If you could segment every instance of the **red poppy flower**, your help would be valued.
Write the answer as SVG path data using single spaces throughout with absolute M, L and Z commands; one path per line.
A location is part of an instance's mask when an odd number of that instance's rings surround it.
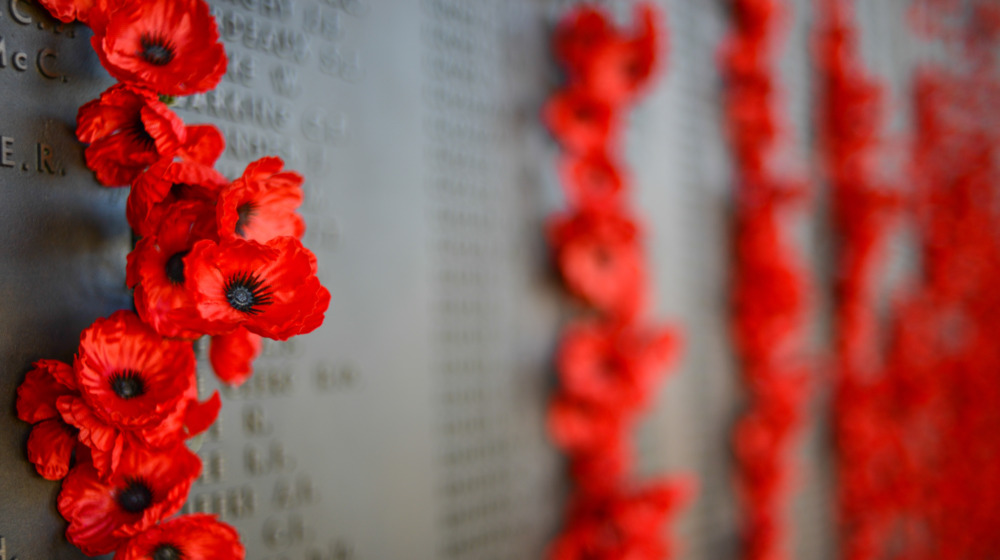
M 194 295 L 200 318 L 195 327 L 213 336 L 229 333 L 241 325 L 252 333 L 279 340 L 314 330 L 322 323 L 330 298 L 329 292 L 321 285 L 317 277 L 315 256 L 293 237 L 279 237 L 262 244 L 237 238 L 216 244 L 210 241 L 197 242 L 186 260 L 186 280 L 188 287 Z
M 65 23 L 69 23 L 78 20 L 84 21 L 87 15 L 95 4 L 95 0 L 38 0 L 42 7 L 47 10 L 51 16 Z
M 110 15 L 105 30 L 95 30 L 92 44 L 104 67 L 119 81 L 139 84 L 162 94 L 182 96 L 211 90 L 218 84 L 226 69 L 226 55 L 220 42 L 215 19 L 210 13 L 208 5 L 203 0 L 148 0 L 141 2 L 127 3 Z
M 613 37 L 615 33 L 607 14 L 596 7 L 588 4 L 579 4 L 561 18 L 554 35 L 553 49 L 560 64 L 570 75 L 570 81 L 580 72 L 592 57 L 595 50 L 605 42 Z
M 113 551 L 127 539 L 145 530 L 180 509 L 186 499 L 192 483 L 201 471 L 201 460 L 182 444 L 165 452 L 152 452 L 137 448 L 127 450 L 122 457 L 120 469 L 106 479 L 102 478 L 90 463 L 82 463 L 73 468 L 64 481 L 58 499 L 58 510 L 69 523 L 66 535 L 68 540 L 87 554 L 93 556 Z
M 619 123 L 615 112 L 609 104 L 582 88 L 571 88 L 552 95 L 543 108 L 542 119 L 565 150 L 581 153 L 600 150 L 605 146 L 614 142 L 617 136 Z
M 253 373 L 253 361 L 262 351 L 261 337 L 248 331 L 242 326 L 230 333 L 211 337 L 210 354 L 210 362 L 217 377 L 223 382 L 234 386 L 238 386 L 245 382 Z
M 621 437 L 617 437 L 610 440 L 600 442 L 598 446 L 573 455 L 570 459 L 570 473 L 575 485 L 575 491 L 587 495 L 605 495 L 612 492 L 621 485 L 633 462 L 632 452 L 627 441 Z
M 34 424 L 28 440 L 28 457 L 42 477 L 51 480 L 63 479 L 68 472 L 74 452 L 77 448 L 77 430 L 63 421 L 59 415 L 56 404 L 58 397 L 76 394 L 72 366 L 56 360 L 40 360 L 34 364 L 34 369 L 30 370 L 17 391 L 17 408 L 18 416 L 21 420 Z
M 213 212 L 219 192 L 229 181 L 212 167 L 193 161 L 163 159 L 154 164 L 136 178 L 132 185 L 126 207 L 126 216 L 133 230 L 142 237 L 151 235 L 159 228 L 165 214 L 178 201 L 195 200 L 211 203 Z M 213 230 L 211 235 L 206 237 L 216 238 Z
M 285 162 L 276 157 L 266 157 L 249 164 L 242 176 L 221 192 L 217 209 L 219 237 L 223 239 L 237 236 L 246 239 L 264 243 L 276 237 L 285 236 L 301 238 L 305 229 L 304 221 L 295 211 L 303 202 L 302 176 L 294 172 L 281 172 Z
M 550 223 L 548 233 L 550 244 L 555 249 L 557 262 L 569 290 L 600 310 L 614 316 L 625 318 L 634 316 L 641 307 L 644 296 L 645 283 L 644 258 L 639 242 L 637 227 L 631 219 L 620 213 L 584 211 L 567 216 L 558 216 Z
M 693 484 L 689 479 L 679 478 L 656 482 L 635 490 L 619 489 L 608 494 L 579 496 L 570 505 L 567 527 L 550 551 L 550 558 L 564 560 L 584 558 L 618 559 L 622 558 L 655 560 L 667 557 L 670 547 L 663 536 L 662 527 L 693 494 Z
M 597 209 L 607 209 L 620 206 L 623 192 L 626 182 L 619 167 L 605 151 L 596 151 L 583 154 L 567 154 L 560 167 L 561 180 L 570 199 L 583 207 Z
M 77 120 L 77 136 L 82 142 L 90 144 L 85 151 L 87 166 L 94 171 L 99 183 L 108 186 L 121 186 L 130 184 L 145 168 L 165 157 L 171 157 L 187 141 L 186 130 L 182 121 L 152 92 L 126 84 L 117 84 L 104 92 L 99 99 L 87 103 L 80 108 Z
M 165 559 L 184 560 L 244 560 L 245 550 L 239 539 L 237 531 L 230 526 L 217 520 L 214 516 L 205 514 L 194 514 L 179 517 L 162 523 L 136 536 L 117 551 L 114 560 L 160 560 Z
M 659 534 L 663 524 L 679 512 L 680 508 L 691 501 L 697 490 L 697 483 L 695 478 L 688 476 L 677 476 L 648 482 L 616 500 L 612 503 L 611 508 L 617 526 L 626 534 L 640 537 Z
M 772 208 L 760 206 L 746 212 L 738 225 L 737 248 L 737 278 L 734 291 L 734 319 L 737 343 L 741 352 L 748 356 L 761 356 L 785 350 L 784 346 L 793 340 L 787 337 L 801 324 L 804 299 L 803 274 L 797 270 L 791 249 L 782 238 L 776 213 Z M 775 345 L 779 341 L 784 341 L 780 347 Z
M 134 299 L 138 315 L 160 335 L 175 338 L 195 339 L 202 335 L 200 331 L 182 328 L 198 316 L 194 300 L 185 283 L 185 258 L 198 240 L 215 237 L 214 205 L 201 201 L 187 200 L 173 203 L 165 215 L 155 235 L 150 235 L 139 240 L 128 258 L 126 284 L 134 289 Z
M 610 407 L 641 408 L 652 392 L 653 385 L 664 362 L 675 354 L 677 345 L 676 336 L 670 331 L 644 333 L 612 323 L 579 322 L 566 329 L 558 354 L 558 368 L 563 387 L 568 394 L 580 399 L 598 403 Z
M 40 0 L 40 4 L 55 18 L 65 23 L 69 23 L 78 20 L 89 26 L 94 31 L 103 29 L 107 22 L 108 15 L 122 5 L 123 0 Z
M 34 368 L 26 374 L 25 379 L 17 389 L 17 414 L 20 419 L 29 423 L 35 423 L 52 418 L 58 417 L 58 412 L 55 404 L 58 397 L 63 395 L 76 394 L 76 382 L 72 366 L 57 360 L 39 360 L 33 364 Z
M 61 416 L 66 423 L 78 429 L 77 438 L 89 451 L 93 466 L 101 476 L 105 477 L 119 470 L 122 457 L 129 449 L 138 448 L 157 450 L 173 447 L 179 443 L 204 431 L 216 420 L 222 402 L 217 392 L 205 402 L 198 402 L 196 386 L 192 385 L 174 410 L 155 426 L 125 430 L 108 423 L 98 416 L 82 398 L 75 396 L 61 396 L 57 402 Z
M 650 3 L 644 2 L 636 5 L 637 31 L 633 37 L 613 37 L 601 42 L 592 52 L 583 69 L 582 81 L 587 89 L 596 96 L 614 105 L 632 101 L 651 83 L 657 63 L 661 32 L 658 28 L 659 15 L 655 6 Z
M 626 415 L 629 411 L 618 408 L 603 406 L 573 398 L 566 394 L 559 394 L 554 397 L 549 406 L 548 417 L 548 431 L 555 443 L 560 447 L 574 453 L 581 453 L 599 448 L 611 441 L 619 439 L 627 426 Z
M 225 150 L 225 139 L 221 131 L 215 125 L 188 125 L 186 131 L 188 140 L 180 149 L 178 153 L 181 159 L 199 163 L 206 166 L 213 166 Z
M 119 311 L 104 319 L 99 319 L 83 331 L 75 365 L 77 382 L 84 399 L 99 417 L 110 424 L 123 428 L 143 428 L 154 427 L 176 409 L 178 403 L 195 381 L 195 364 L 193 348 L 189 342 L 169 340 L 162 337 L 145 324 L 133 312 Z

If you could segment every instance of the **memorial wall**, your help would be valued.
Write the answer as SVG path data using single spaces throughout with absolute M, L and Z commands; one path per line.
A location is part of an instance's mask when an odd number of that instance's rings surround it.
M 193 442 L 204 468 L 181 512 L 209 512 L 237 528 L 252 560 L 538 559 L 560 528 L 568 486 L 563 459 L 546 434 L 546 407 L 555 383 L 552 360 L 560 327 L 573 313 L 544 244 L 544 220 L 563 205 L 555 164 L 558 150 L 539 118 L 539 109 L 561 79 L 549 52 L 552 26 L 573 3 L 536 0 L 209 0 L 230 64 L 216 90 L 180 98 L 173 107 L 186 122 L 218 125 L 228 143 L 217 168 L 231 179 L 257 158 L 275 154 L 304 176 L 305 245 L 318 256 L 320 279 L 332 296 L 322 327 L 283 343 L 267 340 L 249 381 L 237 388 L 221 385 L 210 372 L 205 341 L 198 343 L 200 396 L 220 390 L 224 404 L 216 424 Z M 58 23 L 29 1 L 2 0 L 0 21 L 0 403 L 0 560 L 47 560 L 85 557 L 62 536 L 67 525 L 55 508 L 59 484 L 41 479 L 24 456 L 29 426 L 16 418 L 15 391 L 33 362 L 46 357 L 71 362 L 81 333 L 95 318 L 132 306 L 124 266 L 133 241 L 125 216 L 127 190 L 97 185 L 74 135 L 77 109 L 113 83 L 91 48 L 88 28 Z M 699 495 L 674 526 L 683 558 L 735 558 L 739 540 L 729 435 L 741 403 L 727 316 L 732 166 L 721 127 L 722 89 L 716 54 L 731 15 L 722 1 L 672 0 L 659 3 L 667 17 L 669 55 L 655 87 L 630 115 L 625 149 L 636 187 L 634 205 L 646 224 L 654 316 L 684 328 L 685 351 L 638 430 L 639 473 L 690 472 L 699 476 Z M 793 558 L 832 558 L 830 449 L 822 420 L 812 420 L 804 429 L 794 508 Z M 781 64 L 796 143 L 812 138 L 808 25 L 812 1 L 798 0 Z M 902 54 L 878 48 L 903 15 L 904 2 L 869 0 L 859 10 L 873 67 L 898 85 L 905 80 Z M 801 226 L 804 251 L 827 242 L 809 223 Z M 611 1 L 606 6 L 622 17 L 631 13 L 630 3 Z M 820 389 L 809 407 L 824 411 L 827 397 Z

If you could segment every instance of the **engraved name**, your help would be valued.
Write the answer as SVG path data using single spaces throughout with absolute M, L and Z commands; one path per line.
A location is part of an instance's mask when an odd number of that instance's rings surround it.
M 179 107 L 197 113 L 202 113 L 241 124 L 250 124 L 280 132 L 292 119 L 291 105 L 250 92 L 238 92 L 221 88 L 209 92 L 187 96 Z
M 8 46 L 6 38 L 0 36 L 0 70 L 11 69 L 18 73 L 27 72 L 30 68 L 34 68 L 45 78 L 54 80 L 58 79 L 64 82 L 68 81 L 68 78 L 56 70 L 56 63 L 59 55 L 52 48 L 44 48 L 31 52 Z
M 308 59 L 310 52 L 310 39 L 304 32 L 260 21 L 250 14 L 241 13 L 228 9 L 213 9 L 212 11 L 220 26 L 220 34 L 224 41 L 235 44 L 241 44 L 245 47 L 266 54 L 301 63 Z
M 26 154 L 20 154 L 22 157 L 18 157 L 17 142 L 13 136 L 0 136 L 0 169 L 19 169 L 23 171 L 34 171 L 51 175 L 65 175 L 67 171 L 55 160 L 53 148 L 49 144 L 42 142 L 33 143 L 28 157 L 23 157 Z

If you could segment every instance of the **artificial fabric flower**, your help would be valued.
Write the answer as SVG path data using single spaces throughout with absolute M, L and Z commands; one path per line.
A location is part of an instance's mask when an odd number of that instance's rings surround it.
M 262 352 L 262 343 L 261 336 L 247 331 L 244 327 L 240 327 L 230 333 L 211 337 L 209 357 L 214 372 L 221 381 L 229 385 L 238 386 L 245 382 L 253 373 L 253 361 Z
M 626 183 L 619 165 L 604 150 L 599 150 L 580 154 L 567 153 L 560 166 L 561 182 L 565 188 L 569 199 L 582 207 L 598 209 L 621 206 L 623 191 Z
M 154 235 L 150 234 L 140 239 L 128 257 L 126 284 L 132 288 L 137 312 L 140 318 L 162 336 L 174 338 L 196 339 L 204 333 L 199 331 L 183 328 L 198 316 L 195 301 L 185 282 L 185 258 L 198 240 L 215 238 L 215 208 L 213 203 L 197 200 L 175 201 L 165 213 Z
M 316 277 L 316 257 L 294 237 L 277 237 L 264 244 L 237 238 L 216 243 L 206 240 L 197 242 L 185 261 L 187 286 L 194 296 L 200 318 L 190 326 L 213 336 L 227 334 L 241 326 L 252 333 L 278 340 L 284 340 L 295 335 L 310 332 L 321 324 L 330 300 L 329 294 Z
M 42 7 L 46 9 L 51 16 L 65 23 L 69 23 L 78 20 L 87 25 L 96 31 L 102 29 L 106 24 L 108 15 L 119 7 L 126 0 L 38 0 Z
M 618 118 L 611 105 L 582 88 L 567 88 L 552 96 L 546 103 L 542 111 L 542 119 L 558 142 L 569 152 L 585 153 L 603 149 L 607 145 L 614 142 L 617 136 L 619 125 Z
M 211 16 L 208 5 L 202 0 L 146 0 L 128 3 L 110 14 L 105 29 L 96 30 L 91 42 L 102 64 L 112 76 L 123 82 L 141 85 L 161 94 L 181 96 L 204 92 L 215 88 L 226 69 L 227 59 L 218 34 L 215 18 Z
M 645 293 L 645 276 L 644 261 L 636 224 L 621 212 L 583 211 L 566 216 L 558 216 L 550 222 L 548 232 L 549 241 L 555 252 L 558 265 L 569 290 L 601 311 L 619 318 L 633 317 L 641 307 Z
M 598 445 L 572 454 L 570 458 L 569 472 L 574 484 L 574 492 L 586 495 L 607 495 L 622 484 L 633 463 L 633 455 L 628 443 L 624 437 L 614 437 L 609 440 L 600 441 Z
M 660 560 L 669 556 L 670 544 L 664 537 L 662 527 L 694 493 L 693 480 L 680 478 L 659 480 L 635 489 L 621 489 L 602 495 L 578 495 L 570 505 L 566 527 L 551 548 L 548 557 L 554 560 L 575 560 L 581 558 L 613 559 Z
M 803 276 L 796 266 L 791 249 L 781 236 L 776 211 L 771 205 L 760 205 L 747 208 L 738 225 L 736 254 L 738 262 L 734 296 L 734 320 L 736 341 L 743 356 L 764 356 L 788 350 L 784 346 L 793 341 L 789 336 L 800 324 L 802 319 L 804 294 Z
M 21 420 L 34 424 L 28 439 L 28 457 L 42 477 L 51 480 L 60 480 L 68 473 L 74 451 L 78 451 L 77 430 L 63 421 L 59 414 L 56 403 L 59 397 L 76 394 L 73 367 L 57 360 L 38 360 L 17 389 L 17 413 Z
M 154 426 L 131 429 L 122 428 L 109 423 L 95 414 L 93 410 L 83 399 L 73 395 L 60 397 L 57 402 L 61 417 L 68 424 L 78 429 L 77 439 L 85 446 L 94 468 L 103 478 L 119 470 L 122 457 L 132 449 L 161 450 L 175 446 L 184 440 L 195 436 L 207 429 L 216 419 L 221 408 L 221 400 L 217 391 L 206 402 L 198 402 L 197 386 L 192 383 L 174 409 L 161 421 Z
M 582 66 L 581 82 L 594 95 L 613 105 L 634 101 L 639 94 L 643 93 L 652 80 L 656 67 L 661 32 L 656 26 L 660 17 L 655 6 L 647 2 L 641 2 L 635 6 L 637 24 L 635 33 L 630 36 L 609 36 L 591 51 L 590 56 Z
M 295 172 L 283 171 L 284 162 L 278 157 L 265 157 L 249 164 L 241 177 L 220 192 L 217 210 L 219 238 L 238 237 L 264 243 L 276 237 L 285 236 L 301 238 L 305 230 L 304 219 L 295 211 L 303 202 L 302 176 Z
M 214 516 L 206 514 L 194 514 L 178 517 L 161 523 L 132 538 L 115 553 L 114 560 L 244 560 L 245 550 L 239 539 L 237 531 L 229 525 L 218 520 Z
M 615 34 L 607 14 L 595 6 L 586 3 L 577 5 L 561 18 L 554 35 L 553 50 L 560 64 L 569 74 L 571 82 L 592 58 L 595 50 Z
M 563 389 L 573 397 L 602 404 L 611 407 L 639 408 L 645 404 L 665 362 L 675 354 L 677 345 L 676 335 L 670 330 L 642 332 L 617 323 L 588 321 L 575 323 L 566 329 L 557 356 L 558 369 Z
M 618 407 L 610 407 L 574 398 L 567 394 L 563 393 L 555 395 L 549 405 L 547 424 L 550 436 L 559 447 L 575 454 L 598 449 L 610 442 L 620 439 L 628 425 L 631 411 Z
M 130 447 L 166 447 L 190 436 L 189 408 L 197 406 L 193 350 L 189 342 L 168 340 L 160 336 L 131 312 L 120 311 L 105 319 L 99 319 L 81 334 L 81 343 L 74 366 L 77 384 L 81 394 L 60 395 L 56 403 L 62 420 L 79 430 L 78 440 L 90 449 L 93 465 L 103 476 L 117 470 L 123 453 Z M 201 418 L 193 417 L 190 421 L 203 425 Z
M 180 159 L 161 159 L 138 176 L 133 182 L 129 194 L 126 207 L 126 216 L 133 230 L 141 237 L 152 235 L 160 225 L 165 214 L 176 201 L 195 200 L 211 203 L 213 212 L 219 193 L 228 183 L 227 179 L 209 165 L 196 161 Z M 211 237 L 215 237 L 214 230 Z
M 188 139 L 184 123 L 151 91 L 126 84 L 116 84 L 101 94 L 100 98 L 87 103 L 80 108 L 77 120 L 77 137 L 83 142 L 91 144 L 84 150 L 88 168 L 93 170 L 99 182 L 106 186 L 121 186 L 130 184 L 144 169 L 162 158 L 173 156 Z
M 47 10 L 51 16 L 65 23 L 70 23 L 79 19 L 83 21 L 86 16 L 95 4 L 95 0 L 38 0 L 42 7 Z
M 201 471 L 201 460 L 183 444 L 159 453 L 132 447 L 123 453 L 119 470 L 103 479 L 90 463 L 80 463 L 71 470 L 63 483 L 57 504 L 60 513 L 69 523 L 66 535 L 69 542 L 91 556 L 112 552 L 130 537 L 143 531 L 179 510 L 186 499 L 191 485 Z
M 221 131 L 214 125 L 203 124 L 186 126 L 187 142 L 178 150 L 178 155 L 182 160 L 196 162 L 208 166 L 213 166 L 225 150 L 225 138 Z
M 83 331 L 75 365 L 77 384 L 84 399 L 99 417 L 110 424 L 123 428 L 146 428 L 155 426 L 177 409 L 177 404 L 195 381 L 195 361 L 193 348 L 189 342 L 165 339 L 142 322 L 134 312 L 119 311 L 104 319 L 99 319 Z

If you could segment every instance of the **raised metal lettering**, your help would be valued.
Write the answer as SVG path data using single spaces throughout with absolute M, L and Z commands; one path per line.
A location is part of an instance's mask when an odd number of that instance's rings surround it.
M 22 72 L 28 70 L 28 58 L 26 53 L 22 52 L 15 52 L 12 58 L 13 67 L 17 70 Z
M 249 436 L 261 436 L 270 434 L 272 429 L 270 424 L 265 417 L 263 408 L 258 405 L 245 405 L 243 411 L 243 424 L 245 434 Z
M 262 537 L 265 543 L 269 548 L 276 549 L 282 549 L 297 544 L 305 542 L 306 536 L 306 531 L 304 522 L 301 516 L 293 513 L 286 518 L 280 518 L 272 517 L 265 521 L 262 530 Z
M 53 155 L 53 150 L 48 144 L 42 143 L 37 143 L 37 170 L 40 172 L 46 172 L 50 174 L 55 174 L 56 170 L 52 166 L 51 160 Z
M 51 69 L 49 61 L 53 63 L 57 57 L 57 53 L 53 50 L 49 48 L 44 48 L 39 51 L 36 60 L 36 65 L 40 74 L 49 79 L 56 79 L 60 77 L 60 74 Z
M 0 136 L 0 166 L 7 167 L 13 167 L 17 164 L 13 160 L 13 150 L 14 138 L 12 137 Z
M 25 25 L 29 25 L 32 23 L 32 19 L 27 15 L 22 13 L 19 8 L 20 0 L 10 0 L 9 5 L 10 13 L 14 20 L 21 24 Z

